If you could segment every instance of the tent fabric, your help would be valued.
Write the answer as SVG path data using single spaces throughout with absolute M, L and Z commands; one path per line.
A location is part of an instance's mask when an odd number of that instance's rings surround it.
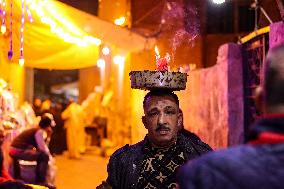
M 51 0 L 31 0 L 29 6 L 34 22 L 30 23 L 28 17 L 25 13 L 24 36 L 24 50 L 25 66 L 28 67 L 44 69 L 56 69 L 60 70 L 73 69 L 79 69 L 89 67 L 95 65 L 99 55 L 100 46 L 88 43 L 86 46 L 81 46 L 77 44 L 66 42 L 55 33 L 51 31 L 51 28 L 48 24 L 42 23 L 41 19 L 51 19 L 56 24 L 57 28 L 61 28 L 66 34 L 82 39 L 87 36 L 90 36 L 101 39 L 102 44 L 107 44 L 120 49 L 124 52 L 135 52 L 143 50 L 147 47 L 153 47 L 156 39 L 147 39 L 126 29 L 105 21 L 57 1 Z M 13 1 L 13 49 L 14 55 L 12 61 L 17 63 L 19 58 L 20 46 L 21 8 L 21 1 Z M 6 0 L 6 22 L 7 30 L 6 34 L 0 36 L 1 54 L 2 52 L 6 58 L 9 50 L 10 31 L 9 6 L 10 0 Z M 40 17 L 41 13 L 45 16 Z

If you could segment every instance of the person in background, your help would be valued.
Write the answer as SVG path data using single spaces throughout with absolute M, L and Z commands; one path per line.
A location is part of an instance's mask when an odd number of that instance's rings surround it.
M 51 107 L 52 103 L 50 99 L 47 99 L 43 101 L 41 107 L 40 115 L 43 115 L 45 113 L 51 113 Z
M 9 153 L 15 163 L 19 160 L 33 161 L 37 161 L 36 172 L 36 184 L 43 185 L 47 185 L 46 180 L 48 165 L 49 160 L 52 158 L 48 148 L 48 144 L 49 138 L 52 132 L 52 128 L 55 124 L 52 114 L 46 113 L 41 116 L 41 119 L 38 127 L 25 130 L 21 133 L 12 141 L 10 151 Z M 19 170 L 16 169 L 20 167 L 16 167 L 14 174 L 17 176 L 19 174 Z M 51 185 L 47 187 L 53 188 Z M 14 162 L 14 166 L 16 166 L 15 164 Z
M 64 128 L 64 122 L 61 116 L 62 110 L 63 108 L 61 103 L 57 102 L 52 110 L 52 113 L 54 117 L 54 121 L 56 122 L 56 126 L 53 129 L 49 145 L 49 147 L 51 154 L 62 154 L 64 150 L 68 149 L 67 148 L 66 139 L 66 132 Z
M 1 148 L 5 138 L 4 131 L 4 130 L 1 126 L 0 128 L 0 164 L 1 168 L 0 175 L 0 183 L 11 180 L 13 180 L 13 179 L 9 174 L 5 168 L 4 165 L 4 158 L 2 148 Z
M 41 114 L 41 109 L 42 103 L 41 99 L 37 98 L 35 98 L 34 101 L 33 105 L 33 109 L 35 113 L 36 116 L 40 116 Z
M 284 126 L 284 44 L 270 50 L 267 56 L 263 81 L 257 89 L 255 93 L 255 100 L 258 107 L 263 114 L 256 122 L 251 129 L 248 143 L 240 146 L 210 153 L 202 157 L 187 163 L 178 170 L 178 184 L 180 189 L 207 189 L 212 188 L 225 189 L 229 188 L 232 189 L 239 188 L 244 189 L 261 188 L 266 189 L 270 188 L 277 189 L 282 189 L 284 185 Z
M 85 143 L 85 133 L 86 119 L 86 115 L 82 107 L 78 104 L 72 100 L 70 100 L 70 103 L 68 107 L 63 111 L 61 115 L 63 120 L 64 120 L 64 126 L 67 132 L 66 134 L 67 136 L 67 145 L 69 156 L 70 158 L 74 158 L 77 159 L 81 157 L 81 153 L 84 153 L 86 148 Z
M 179 108 L 179 100 L 176 94 L 170 91 L 151 91 L 145 96 L 143 101 L 144 115 L 142 118 L 143 123 L 148 132 L 144 139 L 138 143 L 133 145 L 126 145 L 115 152 L 110 158 L 108 166 L 108 179 L 96 188 L 100 189 L 107 188 L 121 189 L 138 188 L 136 189 L 153 188 L 176 188 L 176 171 L 178 167 L 187 161 L 195 158 L 212 150 L 209 146 L 201 141 L 197 142 L 192 142 L 193 139 L 187 135 L 181 134 L 182 120 L 182 115 Z
M 0 188 L 3 189 L 32 189 L 32 187 L 28 186 L 26 186 L 23 182 L 19 181 L 15 181 L 9 174 L 5 168 L 4 165 L 4 159 L 3 152 L 1 147 L 5 139 L 4 130 L 1 126 L 0 128 L 0 164 L 1 168 L 0 175 Z

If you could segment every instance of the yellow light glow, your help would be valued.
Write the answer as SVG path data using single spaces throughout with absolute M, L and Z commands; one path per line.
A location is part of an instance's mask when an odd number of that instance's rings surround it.
M 107 47 L 103 47 L 102 52 L 104 55 L 109 55 L 110 53 L 110 49 Z
M 116 19 L 115 19 L 114 23 L 117 25 L 118 25 L 122 26 L 125 22 L 126 20 L 124 16 L 121 17 Z
M 98 47 L 101 43 L 101 40 L 97 38 L 90 36 L 85 36 L 84 39 L 85 41 L 90 43 L 93 44 L 97 45 Z
M 105 67 L 105 60 L 103 59 L 98 59 L 97 62 L 97 67 L 100 67 L 98 68 L 104 69 Z
M 82 40 L 79 40 L 77 43 L 78 46 L 82 46 L 83 47 L 87 46 L 87 45 L 86 41 Z
M 118 65 L 120 65 L 124 64 L 125 60 L 125 57 L 120 55 L 117 55 L 113 58 L 113 62 Z
M 22 67 L 24 64 L 24 58 L 20 58 L 19 61 L 19 65 Z
M 225 2 L 225 0 L 213 0 L 213 3 L 217 4 L 221 4 Z
M 31 4 L 30 7 L 33 11 L 34 10 L 36 9 L 36 5 L 35 4 Z
M 6 30 L 6 26 L 5 25 L 1 25 L 1 33 L 4 34 L 5 34 Z

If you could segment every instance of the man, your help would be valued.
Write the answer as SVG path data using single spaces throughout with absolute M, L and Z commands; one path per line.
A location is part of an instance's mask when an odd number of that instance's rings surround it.
M 7 171 L 4 166 L 4 158 L 2 148 L 1 148 L 3 143 L 5 139 L 5 133 L 3 127 L 0 127 L 0 164 L 1 168 L 0 175 L 0 188 L 3 189 L 31 189 L 33 188 L 24 184 L 24 183 L 20 181 L 16 181 L 11 177 Z
M 46 180 L 47 171 L 48 167 L 48 163 L 51 157 L 47 144 L 52 131 L 52 126 L 54 128 L 55 124 L 52 114 L 46 113 L 43 114 L 39 123 L 39 127 L 28 129 L 19 134 L 11 143 L 10 155 L 14 160 L 16 162 L 19 160 L 33 161 L 37 161 L 36 172 L 36 183 L 42 185 L 47 185 Z M 15 167 L 14 171 L 16 171 L 15 175 L 18 176 L 19 172 L 19 167 Z M 16 165 L 18 164 L 14 164 L 14 166 Z
M 192 161 L 181 167 L 178 173 L 178 182 L 180 189 L 200 189 L 219 188 L 217 189 L 228 188 L 232 189 L 239 188 L 244 189 L 259 188 L 268 189 L 266 188 L 281 189 L 284 185 L 284 127 L 284 44 L 271 50 L 268 54 L 267 58 L 263 84 L 256 92 L 256 103 L 263 113 L 262 118 L 258 120 L 252 129 L 250 134 L 249 143 L 241 146 L 213 153 L 208 154 L 198 159 Z
M 150 91 L 144 98 L 143 102 L 144 114 L 142 121 L 148 132 L 144 140 L 134 145 L 127 145 L 115 152 L 110 158 L 108 166 L 108 174 L 107 183 L 97 188 L 107 188 L 107 184 L 110 185 L 113 189 L 124 189 L 135 188 L 139 189 L 150 188 L 176 188 L 176 180 L 175 173 L 177 168 L 185 162 L 211 150 L 211 148 L 206 144 L 199 140 L 193 139 L 193 140 L 180 132 L 182 125 L 182 115 L 179 109 L 179 102 L 178 98 L 174 93 L 167 91 Z

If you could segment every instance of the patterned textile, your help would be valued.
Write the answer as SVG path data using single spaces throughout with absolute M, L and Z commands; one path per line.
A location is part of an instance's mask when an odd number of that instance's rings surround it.
M 185 159 L 183 150 L 176 144 L 167 149 L 163 149 L 155 148 L 151 147 L 150 142 L 149 144 L 148 140 L 144 148 L 145 154 L 146 154 L 143 160 L 142 165 L 142 170 L 139 176 L 137 188 L 142 189 L 154 189 L 167 188 L 172 189 L 176 188 L 176 180 L 175 173 L 177 168 L 181 165 L 185 163 Z
M 107 183 L 114 189 L 138 189 L 138 179 L 143 169 L 143 162 L 148 154 L 145 146 L 148 140 L 147 135 L 143 140 L 133 145 L 126 145 L 115 152 L 110 158 L 108 165 L 108 174 Z M 207 144 L 202 142 L 198 137 L 195 137 L 190 134 L 183 132 L 178 134 L 177 144 L 184 152 L 184 156 L 186 160 L 191 160 L 195 158 L 212 150 Z M 166 187 L 164 186 L 162 189 Z

